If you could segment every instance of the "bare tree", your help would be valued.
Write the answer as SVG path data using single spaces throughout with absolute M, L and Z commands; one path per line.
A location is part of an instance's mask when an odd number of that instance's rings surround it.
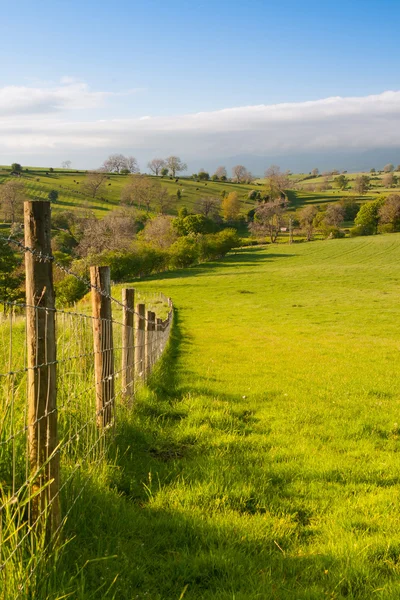
M 195 204 L 195 209 L 197 213 L 202 214 L 207 217 L 213 218 L 219 215 L 221 203 L 219 198 L 210 196 L 209 196 L 198 199 Z
M 121 200 L 124 204 L 131 205 L 136 205 L 140 208 L 145 207 L 148 213 L 152 207 L 157 207 L 161 214 L 165 213 L 171 205 L 173 201 L 166 188 L 162 186 L 160 181 L 146 177 L 145 175 L 136 174 L 129 178 L 127 185 L 123 189 L 121 195 Z
M 358 175 L 355 180 L 355 183 L 354 188 L 357 193 L 361 195 L 364 195 L 368 191 L 370 182 L 370 178 L 366 175 Z
M 382 178 L 382 182 L 384 187 L 389 188 L 391 188 L 393 185 L 395 181 L 395 178 L 392 172 L 387 172 Z
M 299 216 L 300 224 L 306 235 L 307 241 L 311 241 L 315 226 L 314 220 L 318 211 L 317 207 L 313 205 L 307 205 L 300 211 Z
M 318 168 L 314 168 L 311 173 L 314 177 L 317 177 L 319 174 L 319 170 Z
M 166 166 L 169 170 L 172 176 L 175 177 L 177 173 L 188 170 L 187 169 L 187 165 L 186 164 L 182 162 L 180 158 L 176 156 L 171 156 L 166 159 L 165 164 Z
M 61 168 L 66 169 L 70 169 L 71 165 L 72 164 L 70 160 L 66 160 L 61 163 Z
M 160 214 L 163 215 L 171 208 L 173 201 L 173 196 L 169 195 L 168 190 L 160 185 L 160 187 L 153 187 L 154 200 Z
M 23 210 L 23 202 L 25 198 L 25 188 L 23 182 L 16 180 L 10 180 L 0 186 L 0 201 L 3 219 L 4 221 L 9 222 L 13 225 L 14 223 L 22 218 Z
M 136 160 L 133 156 L 126 157 L 122 154 L 111 154 L 108 158 L 102 165 L 102 169 L 107 172 L 111 172 L 120 173 L 123 171 L 127 171 L 131 173 L 138 173 L 139 171 L 138 165 Z
M 86 193 L 90 195 L 94 199 L 99 193 L 99 192 L 103 190 L 107 179 L 107 173 L 101 170 L 89 172 L 86 176 L 83 184 L 83 188 Z
M 345 214 L 345 210 L 344 206 L 338 203 L 330 204 L 325 212 L 324 221 L 327 226 L 339 227 L 344 220 Z
M 93 213 L 88 215 L 82 219 L 80 224 L 81 234 L 80 241 L 77 250 L 78 255 L 84 257 L 93 254 L 98 254 L 106 250 L 113 251 L 124 250 L 128 250 L 132 244 L 137 230 L 137 226 L 135 216 L 135 212 L 131 209 L 125 208 L 109 212 L 103 219 L 97 219 Z
M 160 215 L 148 220 L 141 235 L 145 241 L 150 243 L 163 249 L 169 248 L 176 240 L 178 236 L 175 229 L 172 225 L 173 221 L 171 217 Z
M 242 165 L 237 165 L 232 168 L 232 178 L 235 182 L 240 183 L 242 183 L 246 181 L 248 176 L 248 172 L 246 168 Z
M 394 165 L 391 163 L 389 163 L 384 166 L 383 170 L 385 173 L 389 173 L 393 171 L 394 169 Z
M 223 166 L 221 166 L 217 168 L 214 174 L 219 180 L 226 180 L 227 178 L 227 171 L 225 167 Z
M 157 158 L 150 160 L 147 165 L 151 172 L 158 176 L 161 170 L 165 165 L 166 164 L 164 159 Z
M 256 237 L 260 237 L 269 236 L 272 243 L 276 242 L 280 232 L 280 230 L 284 220 L 284 212 L 287 205 L 286 201 L 282 199 L 277 199 L 272 201 L 263 203 L 258 206 L 255 211 L 254 221 L 249 226 L 251 233 Z
M 273 165 L 265 171 L 265 179 L 266 177 L 265 187 L 266 195 L 272 200 L 280 199 L 285 197 L 285 192 L 290 186 L 290 182 L 287 171 L 286 173 L 281 172 L 280 167 L 275 165 Z
M 152 180 L 144 175 L 137 174 L 130 177 L 128 182 L 121 192 L 121 202 L 128 205 L 136 205 L 140 208 L 146 207 L 148 212 L 150 211 L 152 196 L 151 192 L 152 188 Z
M 380 222 L 384 224 L 388 224 L 392 225 L 394 230 L 397 231 L 400 229 L 400 194 L 390 194 L 385 201 L 383 205 L 379 208 L 379 212 Z

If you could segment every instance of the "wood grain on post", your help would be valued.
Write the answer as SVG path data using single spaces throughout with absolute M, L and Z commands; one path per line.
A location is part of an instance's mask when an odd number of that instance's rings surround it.
M 156 321 L 156 345 L 157 343 L 156 351 L 155 360 L 158 360 L 162 353 L 163 347 L 162 349 L 163 334 L 162 336 L 163 328 L 163 321 L 161 318 L 157 318 Z
M 51 219 L 50 202 L 41 201 L 33 202 L 24 202 L 24 218 L 25 246 L 34 250 L 35 254 L 25 251 L 26 287 L 27 369 L 28 393 L 28 445 L 32 486 L 31 493 L 36 494 L 31 503 L 31 522 L 36 523 L 46 513 L 47 518 L 46 527 L 49 534 L 54 533 L 60 524 L 61 516 L 59 494 L 59 484 L 60 478 L 57 427 L 56 383 L 55 301 L 51 260 L 40 259 L 39 254 L 51 256 Z
M 96 406 L 97 424 L 100 429 L 112 423 L 115 408 L 114 403 L 114 362 L 112 316 L 111 299 L 110 295 L 111 289 L 110 268 L 106 266 L 90 266 L 90 279 L 92 287 L 92 304 L 95 374 Z
M 134 341 L 135 349 L 135 374 L 137 378 L 144 379 L 145 373 L 145 304 L 137 304 L 135 314 L 135 343 Z
M 122 303 L 124 307 L 123 312 L 122 343 L 122 392 L 123 398 L 127 401 L 133 396 L 134 388 L 134 368 L 135 360 L 134 337 L 134 298 L 135 292 L 133 288 L 128 289 L 126 288 L 122 290 Z
M 154 347 L 155 317 L 155 313 L 152 311 L 147 311 L 146 327 L 145 350 L 145 376 L 146 378 L 150 375 L 152 368 L 154 360 L 153 356 L 154 352 Z

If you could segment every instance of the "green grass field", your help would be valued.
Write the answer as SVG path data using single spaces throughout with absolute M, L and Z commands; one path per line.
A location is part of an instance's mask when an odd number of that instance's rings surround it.
M 164 274 L 132 286 L 163 291 L 174 299 L 177 312 L 169 354 L 131 412 L 120 415 L 116 447 L 109 471 L 91 485 L 67 522 L 66 535 L 72 538 L 49 580 L 57 591 L 51 598 L 111 598 L 122 600 L 249 600 L 394 599 L 400 596 L 400 380 L 399 293 L 400 271 L 400 234 L 240 250 L 218 263 L 208 263 L 186 271 Z
M 121 193 L 122 189 L 128 182 L 129 176 L 121 175 L 111 175 L 103 191 L 94 199 L 82 191 L 86 173 L 82 171 L 71 171 L 57 170 L 51 172 L 31 166 L 28 172 L 24 171 L 21 180 L 25 183 L 27 196 L 32 199 L 47 199 L 48 194 L 53 188 L 59 192 L 59 199 L 53 205 L 54 210 L 85 209 L 91 209 L 99 218 L 120 204 Z M 166 178 L 159 178 L 174 200 L 170 210 L 171 214 L 177 214 L 179 208 L 186 206 L 189 212 L 194 211 L 196 201 L 205 196 L 211 196 L 221 198 L 221 193 L 224 189 L 228 193 L 234 191 L 238 193 L 243 205 L 241 210 L 245 213 L 253 207 L 255 203 L 247 199 L 248 193 L 253 189 L 258 189 L 257 185 L 236 184 L 228 182 L 196 181 L 191 178 L 180 177 L 178 183 L 174 179 Z M 10 179 L 9 171 L 0 168 L 0 185 Z M 177 199 L 177 190 L 181 190 L 181 198 Z

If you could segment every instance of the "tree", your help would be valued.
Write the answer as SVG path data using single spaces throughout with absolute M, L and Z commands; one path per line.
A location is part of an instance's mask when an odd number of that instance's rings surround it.
M 163 177 L 168 175 L 169 171 L 169 169 L 165 167 L 163 167 L 160 172 Z
M 23 297 L 23 291 L 20 289 L 23 281 L 23 275 L 17 274 L 17 269 L 21 263 L 21 258 L 16 256 L 13 250 L 6 241 L 0 241 L 0 296 L 3 303 L 3 309 L 4 313 L 8 312 L 9 307 L 8 302 L 15 302 Z
M 388 172 L 383 176 L 382 180 L 383 186 L 386 188 L 391 188 L 393 185 L 395 181 L 395 178 L 392 172 Z
M 314 205 L 307 205 L 300 211 L 299 216 L 300 224 L 305 233 L 306 233 L 307 241 L 311 241 L 315 226 L 315 218 L 318 211 L 317 207 Z
M 226 181 L 227 177 L 227 171 L 225 167 L 223 166 L 221 166 L 217 168 L 214 174 L 214 175 L 217 179 L 218 180 L 222 181 Z
M 344 209 L 344 221 L 353 221 L 358 213 L 360 209 L 360 205 L 356 202 L 354 198 L 351 197 L 341 198 L 340 203 Z
M 48 198 L 50 202 L 56 202 L 58 198 L 59 194 L 57 190 L 51 190 L 48 194 Z
M 202 214 L 207 217 L 214 218 L 219 217 L 220 206 L 221 204 L 219 198 L 214 197 L 210 196 L 206 196 L 201 198 L 196 201 L 195 205 L 195 209 L 197 213 Z
M 383 170 L 385 173 L 389 173 L 393 172 L 394 168 L 394 165 L 391 163 L 389 163 L 384 166 Z
M 391 225 L 394 231 L 400 231 L 400 194 L 390 194 L 379 208 L 378 212 L 379 216 L 380 223 Z
M 283 217 L 285 209 L 287 205 L 287 201 L 282 199 L 278 199 L 271 201 L 262 203 L 255 209 L 254 220 L 249 226 L 251 233 L 256 237 L 262 237 L 269 236 L 272 243 L 276 242 L 280 232 L 281 227 L 283 223 Z
M 285 191 L 290 187 L 290 181 L 287 173 L 282 173 L 279 166 L 273 165 L 265 171 L 265 193 L 266 197 L 270 200 L 283 199 L 285 196 Z
M 235 182 L 240 183 L 247 181 L 249 174 L 249 173 L 246 168 L 242 165 L 237 165 L 233 167 L 232 172 L 232 178 Z
M 99 170 L 97 171 L 92 171 L 87 174 L 83 183 L 83 190 L 93 198 L 95 198 L 100 192 L 104 190 L 105 184 L 107 180 L 107 175 L 105 171 Z
M 11 173 L 14 174 L 19 174 L 22 172 L 22 168 L 21 164 L 17 163 L 12 163 L 11 166 Z
M 343 206 L 339 202 L 334 204 L 329 204 L 325 213 L 324 220 L 325 225 L 333 227 L 339 227 L 344 220 L 345 210 Z
M 318 168 L 314 168 L 311 173 L 314 177 L 317 177 L 319 174 L 319 170 Z
M 238 194 L 235 192 L 231 192 L 223 198 L 222 204 L 221 206 L 223 215 L 226 221 L 229 221 L 237 219 L 240 213 L 241 203 Z
M 108 158 L 102 165 L 102 170 L 109 172 L 121 173 L 124 169 L 131 173 L 138 173 L 139 169 L 135 158 L 131 156 L 126 158 L 123 154 L 111 154 Z
M 349 182 L 349 179 L 343 174 L 336 176 L 335 179 L 336 180 L 334 180 L 337 187 L 341 190 L 345 190 Z
M 211 178 L 210 177 L 209 173 L 204 170 L 205 169 L 200 169 L 198 176 L 199 180 L 206 181 L 207 181 Z
M 371 174 L 375 174 L 376 173 L 376 169 L 375 168 L 371 168 L 370 171 Z
M 203 215 L 197 214 L 195 215 L 191 214 L 184 217 L 179 217 L 173 220 L 173 225 L 174 229 L 179 236 L 186 236 L 192 234 L 205 234 L 212 233 L 215 227 L 213 221 L 207 217 Z
M 368 191 L 370 182 L 370 178 L 366 175 L 360 175 L 356 177 L 355 182 L 354 188 L 357 193 L 361 195 L 363 195 Z
M 143 231 L 140 235 L 147 242 L 153 244 L 153 245 L 162 249 L 168 249 L 177 239 L 177 234 L 173 225 L 173 220 L 171 217 L 160 215 L 148 220 Z
M 70 160 L 66 160 L 61 163 L 61 168 L 66 169 L 70 169 L 71 165 L 72 164 Z
M 154 198 L 158 211 L 161 215 L 165 215 L 165 214 L 171 207 L 173 202 L 173 198 L 169 195 L 168 190 L 164 187 L 161 186 L 159 187 L 154 188 Z
M 146 177 L 145 175 L 135 174 L 130 177 L 128 182 L 122 190 L 121 197 L 122 203 L 129 205 L 136 205 L 140 208 L 145 207 L 148 213 L 153 205 L 157 206 L 162 215 L 170 206 L 173 201 L 166 188 L 162 186 L 160 181 L 153 178 Z
M 20 181 L 13 179 L 0 186 L 0 201 L 3 220 L 7 222 L 11 222 L 11 224 L 22 219 L 23 209 L 23 202 L 25 198 L 25 189 L 24 184 Z
M 154 175 L 158 176 L 162 168 L 164 171 L 163 167 L 165 167 L 165 160 L 160 158 L 155 158 L 148 162 L 147 166 Z M 168 173 L 168 169 L 167 171 L 166 175 Z
M 187 166 L 186 164 L 182 162 L 180 158 L 176 156 L 169 156 L 166 160 L 165 162 L 168 169 L 172 176 L 173 177 L 175 177 L 177 173 L 182 172 L 187 170 Z
M 97 219 L 94 214 L 90 214 L 81 220 L 80 227 L 83 232 L 77 248 L 78 255 L 83 256 L 98 254 L 105 250 L 114 251 L 128 250 L 131 246 L 137 230 L 136 212 L 131 209 L 125 207 L 110 212 L 102 219 Z
M 383 198 L 364 203 L 361 207 L 355 219 L 355 224 L 361 228 L 362 228 L 364 234 L 372 234 L 377 232 L 378 225 L 379 221 L 379 212 L 380 208 L 384 202 Z

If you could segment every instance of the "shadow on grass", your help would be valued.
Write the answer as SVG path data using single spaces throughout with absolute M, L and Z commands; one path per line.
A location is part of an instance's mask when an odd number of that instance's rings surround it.
M 262 263 L 272 262 L 276 259 L 290 258 L 297 255 L 290 253 L 266 252 L 264 247 L 252 246 L 254 247 L 243 249 L 238 249 L 233 251 L 224 258 L 218 261 L 206 262 L 189 268 L 172 271 L 167 271 L 160 273 L 143 277 L 139 281 L 153 281 L 192 277 L 197 276 L 213 274 L 219 268 L 229 269 L 229 267 L 237 267 L 241 265 L 246 265 L 253 266 Z M 225 273 L 220 276 L 229 276 L 229 272 Z M 245 272 L 241 271 L 241 275 Z

